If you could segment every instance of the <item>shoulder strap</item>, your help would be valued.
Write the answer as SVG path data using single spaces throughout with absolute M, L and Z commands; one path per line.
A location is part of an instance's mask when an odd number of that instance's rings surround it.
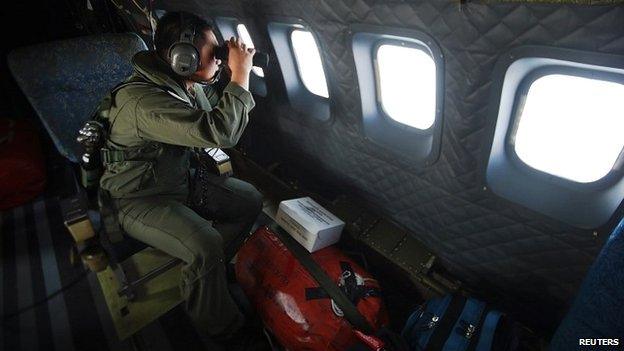
M 91 114 L 91 120 L 99 123 L 102 127 L 104 132 L 107 140 L 108 134 L 113 123 L 110 120 L 109 112 L 112 106 L 113 102 L 114 94 L 121 89 L 128 86 L 133 85 L 149 85 L 156 86 L 155 84 L 147 82 L 141 79 L 141 80 L 135 78 L 121 83 L 112 88 L 108 93 L 101 101 Z
M 272 228 L 276 235 L 299 262 L 327 293 L 343 312 L 345 317 L 352 326 L 364 333 L 370 335 L 374 334 L 374 330 L 358 310 L 356 306 L 352 303 L 344 293 L 316 262 L 312 259 L 311 255 L 292 238 L 281 228 L 273 224 Z
M 114 96 L 117 92 L 123 88 L 134 85 L 143 85 L 161 88 L 161 89 L 165 89 L 153 83 L 147 81 L 139 77 L 126 81 L 121 83 L 112 88 L 108 94 L 102 101 L 94 113 L 94 120 L 100 120 L 104 119 L 108 120 L 108 116 L 104 116 L 101 112 L 105 110 L 109 110 L 112 106 Z

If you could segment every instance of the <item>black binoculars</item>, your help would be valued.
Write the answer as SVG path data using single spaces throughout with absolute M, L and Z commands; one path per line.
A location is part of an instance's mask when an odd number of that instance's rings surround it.
M 269 59 L 269 55 L 265 53 L 256 51 L 253 57 L 252 62 L 253 66 L 258 67 L 265 69 L 268 67 Z M 220 60 L 224 62 L 228 60 L 229 48 L 226 43 L 220 46 L 215 49 L 215 57 Z

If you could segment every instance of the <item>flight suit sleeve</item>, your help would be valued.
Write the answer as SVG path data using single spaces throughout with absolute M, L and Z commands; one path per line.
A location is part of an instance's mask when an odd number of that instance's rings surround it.
M 249 120 L 248 114 L 255 105 L 252 94 L 235 83 L 231 83 L 224 89 L 223 94 L 211 111 L 193 108 L 163 91 L 146 94 L 138 99 L 135 111 L 137 136 L 143 139 L 190 147 L 216 147 L 229 148 L 235 146 L 243 132 Z

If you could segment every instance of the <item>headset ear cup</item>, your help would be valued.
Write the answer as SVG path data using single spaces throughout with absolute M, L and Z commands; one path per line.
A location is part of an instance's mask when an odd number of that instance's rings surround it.
M 190 76 L 198 70 L 200 57 L 197 49 L 192 44 L 184 42 L 177 42 L 172 45 L 169 50 L 169 57 L 172 70 L 178 75 L 186 77 Z

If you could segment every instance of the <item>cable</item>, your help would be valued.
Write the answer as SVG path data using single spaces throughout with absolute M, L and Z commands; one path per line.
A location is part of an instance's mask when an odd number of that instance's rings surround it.
M 138 11 L 144 15 L 149 25 L 150 31 L 150 36 L 152 40 L 152 46 L 154 41 L 155 28 L 154 27 L 155 21 L 153 17 L 153 0 L 146 0 L 146 4 L 143 8 L 136 0 L 132 0 L 130 1 Z M 110 0 L 120 12 L 124 9 L 123 5 L 119 4 L 116 0 Z M 131 19 L 130 21 L 136 29 L 135 22 Z M 130 11 L 126 10 L 127 15 L 131 16 Z
M 123 6 L 118 3 L 114 0 L 111 0 L 111 1 L 113 4 L 117 9 L 118 10 L 120 11 L 123 10 Z
M 104 10 L 105 10 L 108 20 L 108 22 L 110 26 L 110 31 L 114 33 L 118 33 L 118 27 L 116 23 L 115 25 L 115 22 L 111 13 L 110 5 L 108 1 L 103 1 Z M 113 0 L 110 1 L 114 4 Z
M 136 1 L 137 0 L 131 0 L 131 1 L 142 13 L 146 14 L 147 12 L 147 6 L 144 8 L 139 5 Z
M 23 307 L 13 312 L 1 316 L 3 321 L 4 321 L 18 316 L 25 312 L 35 308 L 62 293 L 70 289 L 77 284 L 83 280 L 92 271 L 85 270 L 77 277 L 65 286 L 60 288 L 60 289 L 53 293 L 40 300 L 35 302 L 30 305 Z
M 152 11 L 153 9 L 153 0 L 146 0 L 146 2 L 145 7 L 141 7 L 141 5 L 135 0 L 131 0 L 131 1 L 139 10 L 146 18 L 150 26 L 151 36 L 153 42 L 154 33 L 155 29 L 154 27 Z
M 150 27 L 150 31 L 151 37 L 150 35 L 151 42 L 152 47 L 153 45 L 153 49 L 155 49 L 154 43 L 155 39 L 155 29 L 154 22 L 155 22 L 153 14 L 153 0 L 146 0 L 146 8 L 147 12 L 145 14 L 148 20 Z

